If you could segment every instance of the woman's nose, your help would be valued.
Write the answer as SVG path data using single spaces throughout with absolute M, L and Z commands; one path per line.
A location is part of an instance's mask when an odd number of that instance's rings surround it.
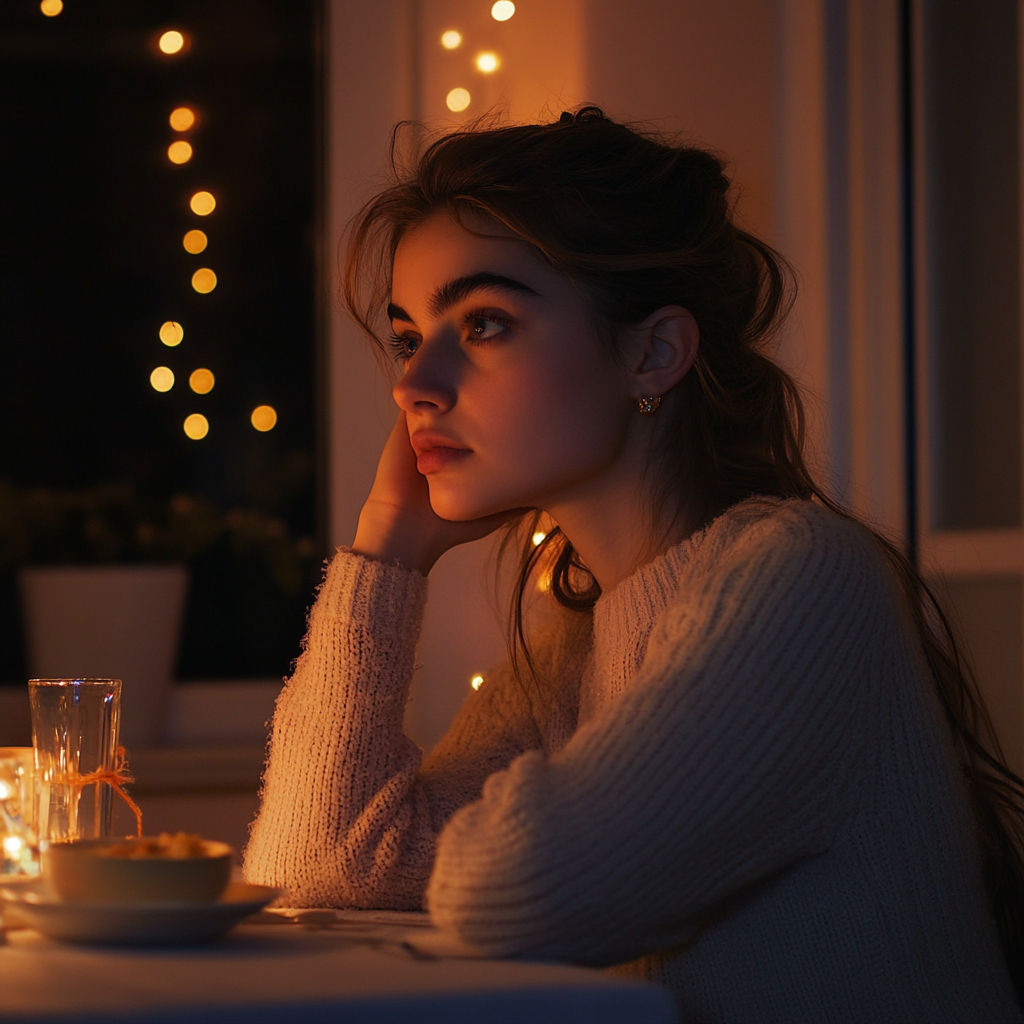
M 446 412 L 455 404 L 457 392 L 456 369 L 441 339 L 423 340 L 417 350 L 407 363 L 402 377 L 392 390 L 395 403 L 407 414 L 422 411 Z

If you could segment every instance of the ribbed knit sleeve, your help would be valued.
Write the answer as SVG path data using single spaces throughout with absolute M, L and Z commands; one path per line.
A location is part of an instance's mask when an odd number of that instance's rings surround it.
M 567 738 L 576 720 L 557 702 L 545 717 L 538 717 L 506 665 L 491 671 L 479 693 L 470 693 L 452 728 L 423 766 L 421 750 L 404 734 L 403 723 L 427 588 L 425 577 L 413 571 L 360 557 L 342 548 L 332 561 L 311 614 L 303 652 L 276 705 L 260 810 L 245 853 L 244 868 L 248 881 L 284 888 L 283 902 L 293 906 L 330 906 L 420 909 L 433 861 L 437 834 L 455 810 L 479 797 L 485 779 L 527 749 L 550 748 L 552 739 Z M 579 649 L 578 637 L 545 646 L 545 664 L 562 649 Z M 562 704 L 573 704 L 571 692 Z
M 803 502 L 804 509 L 754 522 L 735 543 L 706 544 L 675 599 L 656 621 L 641 668 L 624 693 L 583 726 L 560 752 L 549 758 L 528 752 L 486 782 L 481 799 L 456 813 L 440 838 L 427 898 L 432 917 L 442 927 L 493 955 L 526 955 L 597 964 L 615 964 L 686 941 L 711 916 L 796 861 L 827 848 L 858 784 L 864 748 L 867 665 L 884 617 L 893 618 L 892 592 L 882 560 L 865 532 Z

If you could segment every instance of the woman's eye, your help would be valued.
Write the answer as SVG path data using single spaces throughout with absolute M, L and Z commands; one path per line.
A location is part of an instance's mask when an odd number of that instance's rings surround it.
M 413 336 L 401 336 L 393 335 L 390 339 L 390 344 L 395 358 L 399 361 L 408 361 L 418 349 L 421 343 L 421 339 Z
M 496 321 L 481 317 L 474 317 L 470 322 L 470 336 L 471 340 L 478 341 L 488 340 L 498 335 L 505 330 L 506 325 Z

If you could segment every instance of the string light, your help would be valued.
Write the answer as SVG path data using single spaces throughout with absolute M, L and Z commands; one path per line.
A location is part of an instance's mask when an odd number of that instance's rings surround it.
M 277 415 L 276 411 L 272 406 L 266 405 L 260 405 L 254 409 L 251 415 L 251 424 L 257 431 L 266 432 L 274 428 L 277 422 Z
M 183 428 L 186 435 L 193 440 L 199 440 L 204 438 L 209 433 L 209 423 L 206 417 L 201 414 L 195 413 L 188 416 L 184 421 Z
M 466 109 L 469 105 L 471 101 L 470 93 L 464 88 L 458 87 L 451 90 L 447 95 L 446 100 L 446 104 L 449 109 L 454 112 L 460 112 Z
M 185 42 L 185 37 L 180 31 L 174 30 L 170 30 L 165 32 L 159 37 L 158 46 L 161 52 L 167 55 L 173 55 L 178 53 L 183 49 Z
M 151 385 L 156 392 L 166 393 L 172 389 L 175 381 L 174 373 L 169 367 L 163 366 L 158 366 L 151 372 L 149 380 Z
M 54 17 L 58 15 L 62 12 L 64 6 L 62 0 L 43 0 L 40 4 L 40 9 L 43 15 L 49 17 Z
M 190 207 L 193 213 L 200 216 L 206 216 L 212 213 L 216 207 L 216 199 L 209 191 L 200 191 L 193 194 L 190 200 Z
M 189 378 L 189 385 L 192 391 L 198 394 L 206 394 L 213 390 L 215 383 L 215 379 L 214 374 L 209 370 L 204 368 L 200 368 L 193 371 Z
M 479 690 L 482 685 L 484 681 L 483 675 L 477 674 L 471 678 L 470 684 L 473 690 Z
M 207 294 L 211 292 L 216 288 L 217 282 L 217 277 L 213 270 L 206 268 L 200 268 L 193 273 L 191 281 L 193 289 L 200 294 Z
M 490 73 L 496 70 L 499 65 L 499 60 L 496 54 L 489 52 L 485 52 L 478 55 L 475 62 L 478 69 L 484 73 Z
M 198 229 L 192 229 L 187 232 L 183 239 L 183 246 L 186 251 L 191 254 L 198 254 L 202 252 L 207 248 L 208 242 L 208 237 L 204 232 Z
M 188 107 L 182 106 L 174 109 L 169 116 L 169 121 L 170 125 L 175 131 L 182 132 L 186 131 L 193 127 L 196 119 L 194 111 Z
M 491 15 L 494 20 L 501 22 L 507 21 L 514 15 L 516 8 L 512 0 L 498 0 L 493 5 L 491 9 Z
M 16 858 L 20 855 L 24 842 L 22 837 L 14 835 L 9 835 L 3 839 L 3 846 L 6 853 L 12 858 Z
M 193 149 L 190 143 L 184 140 L 177 140 L 168 147 L 167 155 L 171 162 L 177 165 L 183 164 L 189 161 L 193 154 Z
M 456 30 L 447 30 L 441 36 L 441 44 L 445 49 L 452 50 L 458 48 L 462 42 L 462 34 Z
M 175 347 L 180 344 L 183 339 L 184 331 L 181 325 L 174 321 L 168 321 L 163 323 L 159 331 L 159 337 L 161 342 L 168 347 Z

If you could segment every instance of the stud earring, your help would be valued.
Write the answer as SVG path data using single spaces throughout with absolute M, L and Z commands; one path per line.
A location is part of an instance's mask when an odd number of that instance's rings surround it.
M 653 415 L 658 409 L 661 403 L 661 396 L 651 396 L 649 397 L 643 397 L 638 400 L 638 408 L 640 413 L 644 415 Z

